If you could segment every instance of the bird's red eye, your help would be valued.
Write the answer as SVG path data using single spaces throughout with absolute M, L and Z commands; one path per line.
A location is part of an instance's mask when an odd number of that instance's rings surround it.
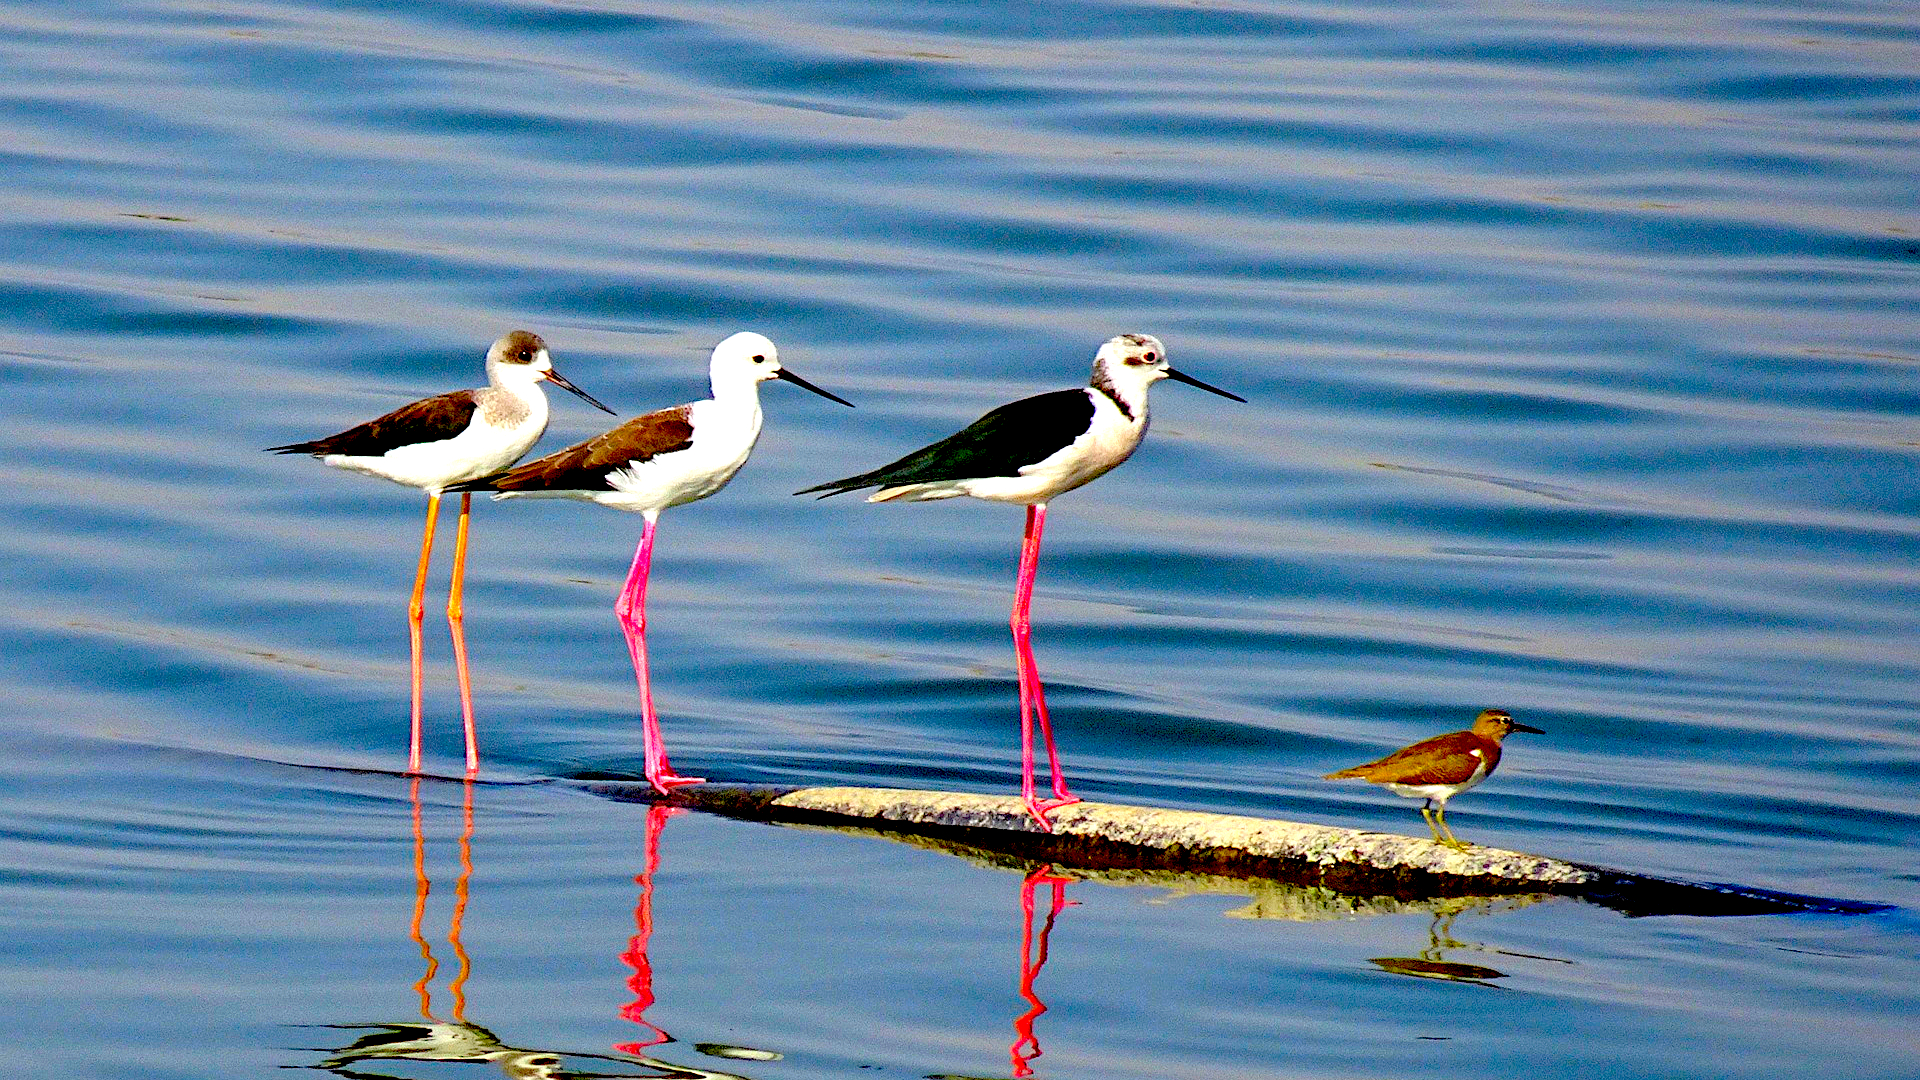
M 1144 356 L 1144 360 L 1149 363 L 1155 362 L 1157 359 L 1156 353 L 1152 352 L 1147 352 Z

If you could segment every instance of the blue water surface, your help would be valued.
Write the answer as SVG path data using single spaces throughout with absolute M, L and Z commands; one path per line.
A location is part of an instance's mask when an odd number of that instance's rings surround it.
M 33 1076 L 251 1078 L 285 1066 L 389 1077 L 468 1074 L 419 1046 L 461 1046 L 509 1075 L 1240 1077 L 1912 1075 L 1920 643 L 1920 13 L 1900 3 L 890 2 L 0 3 L 0 356 L 10 387 L 0 428 L 0 914 L 9 1061 Z M 725 492 L 662 517 L 648 609 L 655 690 L 676 766 L 717 780 L 1013 790 L 1015 667 L 1007 630 L 1020 510 L 976 501 L 876 506 L 789 493 L 896 458 L 1012 398 L 1082 383 L 1099 342 L 1127 330 L 1160 336 L 1177 367 L 1250 401 L 1157 386 L 1152 434 L 1124 468 L 1052 505 L 1035 602 L 1035 645 L 1070 777 L 1086 797 L 1418 833 L 1413 803 L 1317 777 L 1503 706 L 1549 735 L 1516 737 L 1500 773 L 1450 815 L 1468 839 L 1636 870 L 1891 904 L 1878 915 L 1635 920 L 1572 902 L 1397 906 L 1205 880 L 1078 878 L 1059 886 L 1027 870 L 861 837 L 654 815 L 549 780 L 640 769 L 633 677 L 611 608 L 641 521 L 576 503 L 477 504 L 466 599 L 485 772 L 482 786 L 401 778 L 408 694 L 404 609 L 423 503 L 419 493 L 260 450 L 333 432 L 419 397 L 476 383 L 487 342 L 516 326 L 543 334 L 567 377 L 627 416 L 703 395 L 707 351 L 736 329 L 769 334 L 795 372 L 858 403 L 857 413 L 772 383 L 756 455 Z M 460 721 L 437 599 L 428 618 L 430 767 L 457 772 Z M 543 452 L 601 431 L 608 418 L 559 393 Z M 341 1051 L 367 1035 L 417 1047 L 411 1059 Z

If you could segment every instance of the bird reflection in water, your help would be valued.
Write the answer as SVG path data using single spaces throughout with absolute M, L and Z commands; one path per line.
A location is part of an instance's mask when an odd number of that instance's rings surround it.
M 1008 1047 L 1014 1078 L 1024 1078 L 1033 1075 L 1031 1062 L 1044 1054 L 1033 1029 L 1035 1021 L 1049 1009 L 1037 995 L 1034 984 L 1047 961 L 1050 936 L 1059 915 L 1071 903 L 1065 900 L 1065 887 L 1072 879 L 1053 874 L 1051 865 L 1043 865 L 1028 873 L 1021 885 L 1022 943 L 1019 994 L 1031 1007 L 1013 1021 L 1017 1039 Z M 1034 896 L 1036 887 L 1043 884 L 1050 888 L 1051 904 L 1036 934 Z
M 660 837 L 666 821 L 684 811 L 674 807 L 655 805 L 649 807 L 646 820 L 643 871 L 634 879 L 641 889 L 634 913 L 635 931 L 620 959 L 634 972 L 626 983 L 635 998 L 621 1010 L 621 1016 L 642 1028 L 645 1038 L 614 1046 L 620 1052 L 638 1056 L 647 1048 L 672 1041 L 671 1036 L 647 1019 L 645 1013 L 655 1002 L 652 985 L 653 973 L 648 951 L 653 928 L 652 906 L 655 875 L 660 863 Z
M 648 952 L 654 928 L 653 908 L 654 880 L 661 864 L 660 843 L 664 826 L 670 818 L 685 813 L 685 809 L 662 805 L 649 806 L 645 823 L 643 869 L 634 879 L 640 890 L 634 912 L 635 931 L 620 959 L 632 972 L 626 983 L 634 998 L 621 1009 L 621 1017 L 641 1028 L 642 1038 L 616 1045 L 613 1049 L 656 1071 L 641 1075 L 677 1080 L 745 1080 L 735 1074 L 666 1062 L 646 1054 L 647 1049 L 676 1041 L 667 1032 L 647 1018 L 646 1013 L 654 1004 L 653 968 Z M 776 1052 L 717 1043 L 695 1043 L 694 1049 L 707 1056 L 754 1061 L 779 1061 L 783 1055 Z
M 375 1062 L 399 1060 L 494 1063 L 507 1077 L 546 1078 L 570 1075 L 559 1071 L 560 1057 L 553 1053 L 506 1046 L 490 1031 L 467 1020 L 465 988 L 473 966 L 461 936 L 469 901 L 473 869 L 474 791 L 472 782 L 463 783 L 462 828 L 458 843 L 459 868 L 447 938 L 457 965 L 446 989 L 450 999 L 450 1012 L 444 1019 L 435 1011 L 433 984 L 441 969 L 424 927 L 432 885 L 427 870 L 427 850 L 420 777 L 409 780 L 415 887 L 409 933 L 424 962 L 423 975 L 412 985 L 419 1001 L 420 1021 L 346 1026 L 364 1029 L 366 1033 L 315 1067 L 348 1077 L 379 1077 L 393 1074 L 365 1072 L 356 1067 Z
M 1491 980 L 1507 977 L 1505 973 L 1489 967 L 1446 960 L 1445 950 L 1462 949 L 1518 958 L 1571 964 L 1568 960 L 1509 951 L 1480 944 L 1458 941 L 1453 935 L 1454 920 L 1464 911 L 1480 908 L 1483 913 L 1490 908 L 1486 900 L 1458 899 L 1444 902 L 1432 912 L 1428 946 L 1413 957 L 1372 957 L 1369 962 L 1388 972 L 1414 977 L 1492 986 Z
M 652 1034 L 648 1041 L 617 1047 L 633 1056 L 562 1052 L 510 1046 L 486 1028 L 468 1020 L 465 988 L 474 966 L 461 938 L 473 873 L 474 799 L 472 782 L 465 783 L 453 909 L 447 937 L 457 968 L 445 987 L 450 1005 L 444 1017 L 435 1008 L 433 986 L 441 967 L 424 927 L 432 886 L 427 870 L 427 849 L 419 777 L 410 780 L 415 888 L 409 933 L 424 962 L 424 972 L 414 985 L 421 1019 L 416 1021 L 328 1026 L 364 1032 L 358 1038 L 313 1067 L 356 1080 L 388 1080 L 420 1074 L 376 1071 L 383 1062 L 487 1063 L 514 1080 L 585 1080 L 589 1078 L 654 1078 L 658 1080 L 748 1080 L 738 1074 L 677 1065 L 638 1055 L 640 1049 L 670 1040 L 664 1033 L 644 1020 L 643 1011 L 652 1003 L 651 972 L 644 953 L 651 928 L 651 877 L 658 864 L 658 836 L 667 814 L 649 814 L 645 870 L 639 879 L 643 889 L 637 917 L 639 929 L 624 957 L 636 972 L 629 984 L 638 996 L 622 1015 L 643 1025 Z M 715 1056 L 778 1058 L 773 1053 L 702 1044 L 698 1049 Z

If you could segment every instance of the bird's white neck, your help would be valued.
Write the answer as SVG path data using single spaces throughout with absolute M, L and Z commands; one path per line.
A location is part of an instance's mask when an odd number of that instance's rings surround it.
M 730 377 L 717 373 L 711 382 L 712 399 L 728 410 L 744 410 L 759 411 L 758 389 L 759 381 L 754 379 Z
M 1108 397 L 1124 416 L 1136 424 L 1144 424 L 1148 414 L 1147 391 L 1152 381 L 1139 377 L 1135 369 L 1111 365 L 1103 358 L 1095 361 L 1090 385 L 1095 391 Z

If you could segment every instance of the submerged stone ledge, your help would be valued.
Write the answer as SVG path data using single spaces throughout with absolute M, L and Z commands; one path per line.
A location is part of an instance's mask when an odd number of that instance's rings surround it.
M 787 788 L 710 784 L 678 789 L 670 799 L 656 795 L 643 781 L 579 776 L 584 789 L 610 799 L 679 805 L 741 819 L 855 829 L 887 835 L 941 839 L 977 851 L 1086 871 L 1146 870 L 1174 871 L 1322 887 L 1347 895 L 1414 901 L 1448 897 L 1526 894 L 1574 897 L 1634 915 L 1741 915 L 1798 912 L 1867 913 L 1884 906 L 1728 885 L 1680 881 L 1477 845 L 1460 852 L 1425 838 L 1255 817 L 1093 802 L 1079 803 L 1053 812 L 1054 832 L 1040 832 L 1016 797 L 907 789 L 848 787 Z

